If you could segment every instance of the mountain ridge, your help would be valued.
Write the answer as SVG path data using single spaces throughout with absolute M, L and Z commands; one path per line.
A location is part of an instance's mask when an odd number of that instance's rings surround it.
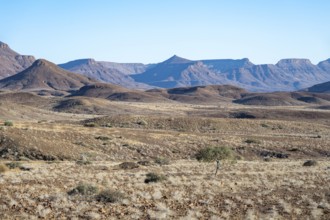
M 148 67 L 143 64 L 137 63 L 117 63 L 113 62 L 97 61 L 91 58 L 81 59 L 67 62 L 67 63 L 57 65 L 67 70 L 73 72 L 93 78 L 101 82 L 111 83 L 129 88 L 143 90 L 152 88 L 153 87 L 143 83 L 136 82 L 131 78 L 130 74 L 141 73 Z
M 218 85 L 229 84 L 243 88 L 250 91 L 261 92 L 284 91 L 293 91 L 298 90 L 323 82 L 330 80 L 330 60 L 322 61 L 317 65 L 312 64 L 309 59 L 288 58 L 282 59 L 275 64 L 261 64 L 255 65 L 247 58 L 235 60 L 231 59 L 200 60 L 194 61 L 179 57 L 175 55 L 169 59 L 154 66 L 143 73 L 131 75 L 136 81 L 164 88 L 171 88 L 187 86 L 207 85 L 220 84 Z

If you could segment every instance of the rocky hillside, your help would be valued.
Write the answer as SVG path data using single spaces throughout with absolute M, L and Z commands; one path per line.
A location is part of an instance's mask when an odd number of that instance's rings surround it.
M 30 67 L 23 71 L 17 74 L 7 78 L 0 80 L 0 89 L 7 90 L 28 90 L 32 91 L 45 90 L 60 90 L 67 91 L 71 90 L 78 89 L 82 86 L 97 82 L 84 76 L 67 71 L 48 61 L 41 59 L 34 62 Z

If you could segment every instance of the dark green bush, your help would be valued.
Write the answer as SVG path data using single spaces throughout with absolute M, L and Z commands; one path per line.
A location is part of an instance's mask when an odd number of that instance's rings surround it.
M 147 183 L 156 182 L 160 182 L 166 180 L 166 177 L 163 175 L 162 175 L 155 173 L 148 173 L 147 175 L 146 173 L 146 178 L 144 182 Z
M 13 126 L 13 122 L 11 121 L 5 121 L 4 124 L 4 126 Z
M 303 166 L 316 166 L 317 165 L 317 161 L 313 160 L 308 160 L 304 162 Z

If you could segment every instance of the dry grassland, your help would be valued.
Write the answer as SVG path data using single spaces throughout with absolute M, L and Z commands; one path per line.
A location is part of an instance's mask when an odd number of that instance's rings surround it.
M 238 105 L 195 105 L 187 104 L 110 102 L 116 109 L 109 109 L 109 113 L 100 115 L 53 112 L 50 108 L 46 109 L 23 105 L 0 105 L 0 116 L 2 120 L 9 119 L 13 122 L 13 126 L 0 125 L 0 153 L 2 157 L 1 164 L 20 161 L 19 167 L 0 172 L 0 219 L 330 219 L 330 133 L 329 118 L 304 119 L 292 117 L 292 112 L 307 112 L 309 116 L 320 114 L 325 116 L 330 112 L 326 110 L 309 110 L 303 107 L 275 108 L 236 107 Z M 215 163 L 199 163 L 193 158 L 197 151 L 204 147 L 228 146 L 236 153 L 237 162 L 233 164 L 224 163 L 218 175 L 214 177 Z M 270 118 L 241 119 L 213 116 L 216 115 L 228 115 L 233 111 L 255 110 L 263 111 L 291 111 L 289 120 Z M 113 203 L 100 201 L 98 192 L 108 189 L 122 193 L 122 198 Z M 80 184 L 95 187 L 93 192 L 85 194 L 67 194 Z M 117 165 L 126 161 L 134 162 L 149 161 L 149 163 L 133 169 L 124 169 Z M 152 172 L 163 175 L 165 180 L 148 184 L 144 182 L 147 174 Z M 171 161 L 169 165 L 159 165 L 153 161 L 160 156 Z M 316 166 L 302 166 L 307 159 L 317 160 Z
M 142 166 L 133 170 L 123 170 L 118 167 L 118 163 L 112 162 L 94 162 L 90 165 L 78 165 L 73 162 L 48 163 L 42 162 L 23 162 L 24 166 L 31 167 L 31 171 L 12 170 L 4 174 L 0 179 L 1 198 L 0 215 L 1 219 L 32 219 L 36 218 L 57 219 L 219 219 L 330 219 L 330 197 L 329 186 L 330 162 L 325 160 L 319 161 L 316 167 L 304 167 L 302 160 L 261 161 L 241 161 L 232 165 L 227 165 L 214 177 L 214 163 L 201 163 L 189 160 L 179 160 L 169 165 L 163 166 L 154 165 L 148 166 Z M 123 200 L 116 203 L 97 202 L 94 195 L 70 195 L 66 193 L 76 187 L 80 182 L 91 184 L 101 189 L 111 189 L 125 194 Z M 145 175 L 150 172 L 157 172 L 165 175 L 168 179 L 162 182 L 148 184 L 144 183 Z

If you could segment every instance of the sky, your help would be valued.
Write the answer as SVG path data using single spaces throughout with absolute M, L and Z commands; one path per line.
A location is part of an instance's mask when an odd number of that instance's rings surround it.
M 164 61 L 174 54 L 191 60 L 212 59 L 234 59 L 249 58 L 254 64 L 274 63 L 283 58 L 308 58 L 314 63 L 330 58 L 330 1 L 326 0 L 0 0 L 0 18 L 1 22 L 0 41 L 7 43 L 14 50 L 21 54 L 33 55 L 37 58 L 43 58 L 58 64 L 77 59 L 88 58 L 93 58 L 99 61 L 156 63 Z

